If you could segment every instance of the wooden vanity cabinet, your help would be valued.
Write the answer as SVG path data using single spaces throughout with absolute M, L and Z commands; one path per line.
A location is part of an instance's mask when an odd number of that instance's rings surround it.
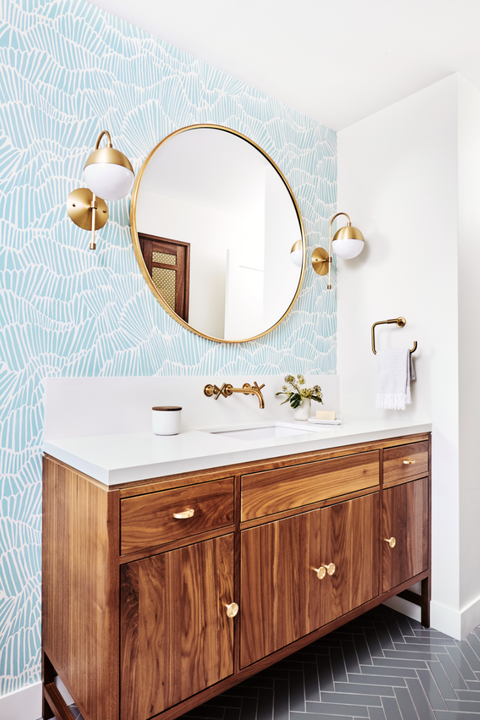
M 382 533 L 383 537 L 382 550 L 383 554 L 382 565 L 382 590 L 385 592 L 427 569 L 429 560 L 429 491 L 428 478 L 408 482 L 383 490 L 383 500 Z M 393 537 L 395 544 L 388 540 Z
M 122 565 L 120 571 L 120 663 L 121 677 L 120 716 L 122 720 L 137 720 L 155 715 L 233 674 L 233 647 L 234 629 L 233 618 L 228 617 L 226 610 L 234 595 L 233 580 L 234 548 L 233 533 L 217 538 L 205 541 Z
M 86 720 L 172 720 L 396 594 L 421 605 L 423 622 L 428 623 L 430 564 L 430 436 L 426 434 L 320 451 L 111 487 L 105 486 L 48 456 L 44 457 L 43 533 L 43 644 L 44 718 L 73 719 L 54 682 L 58 673 Z M 421 596 L 407 589 L 420 580 L 422 584 Z
M 241 541 L 241 668 L 245 667 L 308 634 L 370 600 L 378 595 L 378 493 L 319 509 L 243 531 Z

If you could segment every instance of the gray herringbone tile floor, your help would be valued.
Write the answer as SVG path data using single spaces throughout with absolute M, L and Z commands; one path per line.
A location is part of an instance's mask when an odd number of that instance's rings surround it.
M 371 720 L 480 720 L 480 627 L 460 642 L 432 629 L 425 629 L 418 623 L 384 606 L 380 606 L 302 650 L 184 715 L 180 720 L 356 720 L 365 718 Z

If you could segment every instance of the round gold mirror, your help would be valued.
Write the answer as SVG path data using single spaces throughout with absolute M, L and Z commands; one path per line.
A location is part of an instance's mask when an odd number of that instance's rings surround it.
M 216 125 L 193 125 L 174 132 L 158 144 L 147 158 L 138 174 L 133 190 L 130 216 L 131 232 L 136 257 L 149 288 L 168 313 L 181 324 L 202 337 L 221 342 L 242 342 L 260 337 L 271 331 L 285 318 L 299 294 L 305 270 L 305 238 L 302 220 L 294 195 L 281 171 L 260 147 L 238 132 Z

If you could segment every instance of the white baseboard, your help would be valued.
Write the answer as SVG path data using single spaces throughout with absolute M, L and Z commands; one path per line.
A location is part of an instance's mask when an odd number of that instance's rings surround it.
M 11 693 L 4 696 L 0 697 L 0 716 L 1 720 L 39 720 L 42 716 L 42 683 L 38 682 Z M 71 705 L 74 702 L 60 678 L 56 675 L 55 682 L 67 705 Z
M 431 627 L 452 637 L 458 640 L 465 638 L 474 628 L 480 625 L 480 596 L 460 611 L 454 609 L 432 600 L 430 606 L 430 613 Z M 421 619 L 421 612 L 419 607 L 399 597 L 393 597 L 384 603 L 384 604 L 401 613 L 418 621 Z
M 38 720 L 42 715 L 42 682 L 34 683 L 19 690 L 0 697 L 0 717 L 3 720 Z

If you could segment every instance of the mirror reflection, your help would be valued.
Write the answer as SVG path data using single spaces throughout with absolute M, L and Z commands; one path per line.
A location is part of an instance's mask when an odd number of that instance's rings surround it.
M 238 134 L 215 126 L 193 126 L 168 137 L 153 150 L 139 174 L 132 199 L 132 233 L 137 259 L 150 287 L 167 311 L 195 332 L 213 339 L 236 342 L 260 336 L 274 327 L 289 310 L 297 295 L 303 278 L 305 247 L 302 223 L 294 197 L 276 166 L 255 146 Z M 299 266 L 292 262 L 291 248 L 299 239 L 302 252 Z

